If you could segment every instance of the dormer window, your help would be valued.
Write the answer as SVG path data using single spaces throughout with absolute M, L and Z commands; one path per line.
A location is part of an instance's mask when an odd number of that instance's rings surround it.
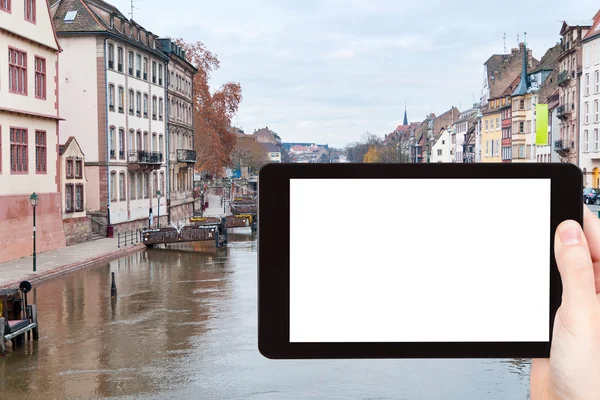
M 111 15 L 110 18 L 110 28 L 113 29 L 114 29 L 114 16 Z

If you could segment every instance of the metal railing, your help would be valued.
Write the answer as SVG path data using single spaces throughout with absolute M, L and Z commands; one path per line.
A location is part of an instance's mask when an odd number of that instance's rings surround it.
M 195 163 L 197 159 L 196 156 L 196 152 L 195 150 L 183 149 L 177 149 L 176 152 L 177 162 L 191 162 Z
M 161 164 L 163 161 L 163 154 L 160 152 L 154 152 L 143 150 L 138 150 L 136 151 L 130 151 L 128 157 L 128 162 L 136 164 Z
M 570 80 L 570 76 L 569 71 L 565 70 L 562 70 L 558 75 L 558 85 L 561 85 L 569 81 Z
M 118 244 L 118 248 L 124 247 L 130 245 L 139 244 L 141 240 L 141 230 L 131 230 L 117 233 Z

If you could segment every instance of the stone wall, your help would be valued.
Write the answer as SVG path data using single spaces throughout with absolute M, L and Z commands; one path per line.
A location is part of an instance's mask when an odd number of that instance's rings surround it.
M 188 203 L 184 203 L 177 206 L 172 206 L 170 209 L 171 216 L 170 220 L 175 223 L 184 220 L 189 223 L 189 218 L 193 216 L 193 212 L 194 206 L 192 201 Z M 161 215 L 161 225 L 163 224 L 163 220 Z M 166 219 L 165 222 L 166 225 Z
M 91 239 L 92 231 L 92 222 L 89 218 L 85 217 L 80 217 L 78 218 L 67 218 L 63 219 L 63 228 L 65 236 L 67 246 L 80 243 L 89 241 Z
M 29 194 L 25 195 L 18 195 L 0 196 L 0 263 L 31 255 L 33 250 L 33 208 L 30 203 Z M 40 253 L 61 248 L 66 246 L 65 236 L 63 231 L 61 205 L 61 193 L 37 193 L 39 198 L 38 206 L 36 208 L 36 252 Z

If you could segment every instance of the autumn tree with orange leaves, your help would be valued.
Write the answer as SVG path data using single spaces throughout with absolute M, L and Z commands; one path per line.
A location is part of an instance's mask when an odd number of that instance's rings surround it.
M 188 62 L 197 67 L 198 71 L 193 80 L 194 106 L 194 141 L 197 158 L 196 170 L 215 176 L 221 176 L 225 168 L 232 164 L 231 156 L 236 146 L 236 134 L 232 128 L 231 120 L 237 112 L 242 98 L 242 92 L 240 83 L 228 82 L 212 93 L 208 82 L 212 72 L 217 70 L 221 66 L 217 56 L 209 51 L 202 42 L 188 43 L 180 38 L 175 41 L 185 52 Z

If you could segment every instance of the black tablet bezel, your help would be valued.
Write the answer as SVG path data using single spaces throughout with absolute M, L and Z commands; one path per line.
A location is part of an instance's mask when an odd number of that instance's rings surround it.
M 265 357 L 273 359 L 351 359 L 376 358 L 549 358 L 554 318 L 561 301 L 562 287 L 554 256 L 554 234 L 559 223 L 568 219 L 576 220 L 583 226 L 582 172 L 576 165 L 562 163 L 506 163 L 471 164 L 449 163 L 433 163 L 429 164 L 269 164 L 261 169 L 258 181 L 258 234 L 258 349 Z M 339 178 L 344 179 L 368 178 L 415 179 L 516 179 L 546 178 L 551 180 L 551 214 L 550 261 L 550 342 L 437 342 L 337 343 L 289 343 L 289 208 L 289 180 L 302 178 L 313 179 Z M 532 193 L 532 202 L 537 201 L 536 194 Z M 328 229 L 326 223 L 321 228 Z

